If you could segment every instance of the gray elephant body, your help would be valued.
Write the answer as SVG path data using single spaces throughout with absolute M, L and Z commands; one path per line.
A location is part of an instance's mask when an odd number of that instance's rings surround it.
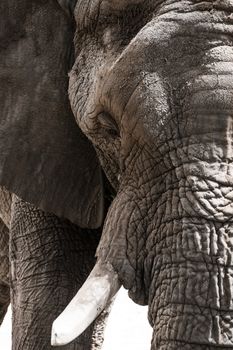
M 67 220 L 60 218 L 53 214 L 45 212 L 22 200 L 15 195 L 11 195 L 5 188 L 0 188 L 0 314 L 0 326 L 3 320 L 10 302 L 12 306 L 12 350 L 40 348 L 42 350 L 51 348 L 50 340 L 51 334 L 51 325 L 55 317 L 62 311 L 73 296 L 76 290 L 81 287 L 96 262 L 95 253 L 100 237 L 100 230 L 90 230 L 81 228 Z M 107 309 L 99 320 L 94 324 L 76 341 L 64 348 L 68 350 L 83 350 L 100 349 L 103 342 L 103 334 L 109 312 Z
M 137 0 L 76 1 L 59 1 L 64 13 L 54 1 L 33 2 L 27 7 L 25 2 L 18 5 L 27 16 L 10 26 L 20 25 L 18 30 L 12 30 L 12 37 L 4 36 L 2 62 L 9 65 L 7 89 L 1 89 L 4 115 L 0 130 L 6 151 L 0 154 L 0 183 L 26 200 L 39 207 L 69 218 L 84 227 L 99 227 L 104 217 L 103 202 L 103 185 L 97 160 L 93 149 L 69 116 L 66 91 L 67 84 L 66 75 L 74 58 L 74 63 L 69 76 L 69 96 L 73 113 L 80 128 L 93 143 L 102 166 L 117 195 L 107 213 L 97 256 L 100 262 L 110 264 L 136 303 L 149 304 L 149 320 L 154 329 L 152 349 L 205 349 L 233 347 L 232 336 L 232 232 L 233 228 L 232 181 L 232 79 L 233 73 L 232 52 L 232 1 L 166 0 L 161 1 Z M 29 220 L 29 231 L 23 229 L 21 222 L 28 222 L 27 212 L 30 205 L 16 200 L 16 215 L 12 218 L 15 229 L 12 233 L 17 253 L 23 246 L 18 241 L 18 232 L 27 232 L 26 237 L 33 237 L 33 226 Z M 66 169 L 56 178 L 59 157 Z M 37 224 L 45 232 L 43 223 L 49 220 L 49 214 L 42 214 L 48 217 Z M 41 35 L 37 41 L 37 27 L 43 24 Z M 70 48 L 75 25 L 74 51 Z M 26 79 L 32 67 L 32 79 Z M 23 294 L 16 290 L 15 296 Z M 25 34 L 22 28 L 29 28 Z M 72 8 L 75 21 L 71 17 Z M 14 52 L 19 52 L 19 60 Z M 55 131 L 52 138 L 51 129 Z
M 74 57 L 73 38 L 75 26 L 71 15 L 72 5 L 68 10 L 66 2 L 59 3 L 55 0 L 43 1 L 24 1 L 7 0 L 0 3 L 0 107 L 1 111 L 0 124 L 0 267 L 0 324 L 10 301 L 10 285 L 11 289 L 13 316 L 13 349 L 50 349 L 51 322 L 71 298 L 76 288 L 80 287 L 95 263 L 95 252 L 99 239 L 98 227 L 102 224 L 104 211 L 102 175 L 94 149 L 74 121 L 68 99 L 68 72 L 72 66 Z M 79 341 L 71 345 L 69 349 L 90 349 L 92 345 L 92 327 Z M 10 280 L 8 256 L 10 247 Z M 57 283 L 62 275 L 63 283 Z

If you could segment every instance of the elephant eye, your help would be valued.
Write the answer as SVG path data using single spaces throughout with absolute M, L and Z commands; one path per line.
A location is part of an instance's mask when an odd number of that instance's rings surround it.
M 114 138 L 118 137 L 120 136 L 120 132 L 117 124 L 113 117 L 108 113 L 107 112 L 103 112 L 98 115 L 98 121 L 101 131 L 105 136 L 108 135 Z

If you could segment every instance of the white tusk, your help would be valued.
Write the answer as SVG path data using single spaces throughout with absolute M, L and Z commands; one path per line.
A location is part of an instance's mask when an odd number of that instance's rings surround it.
M 105 308 L 118 291 L 120 287 L 120 283 L 117 275 L 110 264 L 107 263 L 103 264 L 98 262 L 84 284 L 66 308 L 54 322 L 52 327 L 51 346 L 60 346 L 68 344 L 80 335 L 97 317 Z

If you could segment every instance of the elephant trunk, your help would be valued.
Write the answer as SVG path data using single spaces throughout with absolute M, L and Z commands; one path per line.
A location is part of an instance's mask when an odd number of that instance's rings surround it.
M 233 173 L 232 130 L 233 122 L 231 114 L 233 97 L 231 89 L 226 90 L 230 80 L 226 73 L 216 69 L 213 74 L 199 75 L 188 86 L 182 101 L 182 109 L 178 116 L 179 126 L 177 133 L 169 144 L 164 142 L 167 152 L 163 154 L 163 161 L 166 166 L 164 173 L 157 182 L 158 195 L 154 223 L 146 241 L 147 254 L 144 265 L 145 270 L 151 279 L 149 290 L 149 318 L 154 330 L 152 349 L 161 350 L 223 348 L 233 346 L 233 239 Z M 219 82 L 215 84 L 218 77 Z
M 163 242 L 164 246 L 154 259 L 152 271 L 152 279 L 150 291 L 149 312 L 150 321 L 154 330 L 152 349 L 168 350 L 175 349 L 198 349 L 201 345 L 205 348 L 209 346 L 232 346 L 233 301 L 232 260 L 232 245 L 233 224 L 217 222 L 205 219 L 183 217 L 185 218 L 168 225 Z
M 151 174 L 152 180 L 145 179 L 145 173 L 135 178 L 131 177 L 131 184 L 120 191 L 109 211 L 98 252 L 99 258 L 110 261 L 130 295 L 138 303 L 149 304 L 149 320 L 154 330 L 152 350 L 196 349 L 214 347 L 232 347 L 233 329 L 233 239 L 233 189 L 233 168 L 231 164 L 231 146 L 229 142 L 231 135 L 230 121 L 222 115 L 222 122 L 219 127 L 219 132 L 192 136 L 181 141 L 179 145 L 164 156 L 164 163 L 171 167 L 161 176 L 154 176 L 153 172 L 154 166 L 147 161 L 147 174 Z M 150 192 L 150 197 L 144 195 Z
M 179 164 L 178 156 L 176 167 L 163 178 L 167 188 L 158 201 L 153 228 L 148 237 L 146 245 L 148 254 L 145 260 L 145 271 L 150 271 L 149 304 L 149 318 L 154 330 L 152 349 L 166 350 L 181 349 L 187 350 L 214 347 L 232 347 L 233 343 L 233 258 L 232 254 L 233 248 L 233 202 L 233 169 L 230 159 L 231 155 L 229 143 L 231 135 L 230 127 L 224 136 L 223 132 L 216 134 L 212 133 L 199 136 L 195 136 L 196 142 L 191 144 L 190 137 L 185 148 L 184 143 L 180 150 L 176 150 L 176 154 L 182 154 L 183 162 Z M 168 178 L 174 179 L 174 183 L 169 182 Z

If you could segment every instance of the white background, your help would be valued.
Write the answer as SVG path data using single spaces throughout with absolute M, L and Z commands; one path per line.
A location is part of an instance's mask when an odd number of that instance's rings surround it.
M 105 334 L 105 341 L 103 346 L 103 350 L 150 350 L 150 342 L 152 335 L 152 330 L 147 321 L 147 307 L 138 306 L 129 299 L 125 290 L 121 289 L 117 297 L 111 312 Z M 9 310 L 0 330 L 0 346 L 1 350 L 11 350 L 11 314 Z

